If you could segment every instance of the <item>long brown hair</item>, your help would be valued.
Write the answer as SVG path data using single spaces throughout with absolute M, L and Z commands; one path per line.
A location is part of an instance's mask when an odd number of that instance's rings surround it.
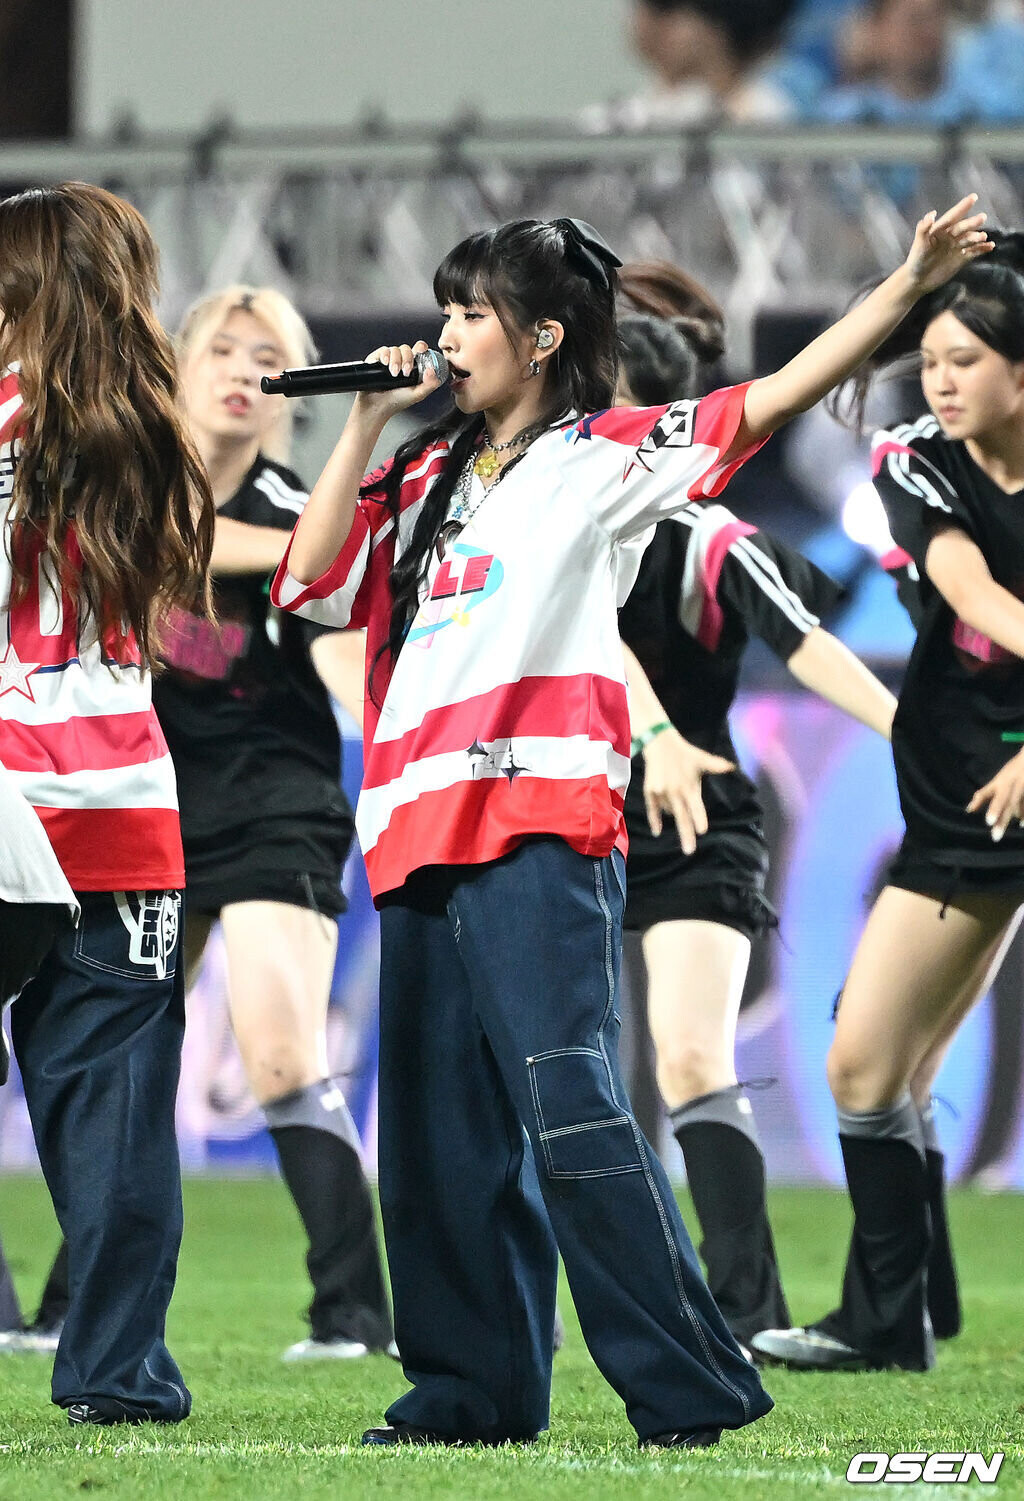
M 156 318 L 157 250 L 145 221 L 132 206 L 104 189 L 84 183 L 66 183 L 0 200 L 0 368 L 17 360 L 25 417 L 11 503 L 14 597 L 25 595 L 35 538 L 70 598 L 86 605 L 101 639 L 131 628 L 145 665 L 155 660 L 159 615 L 170 605 L 210 610 L 208 576 L 215 512 L 207 476 L 187 431 L 178 399 L 176 365 L 171 344 Z

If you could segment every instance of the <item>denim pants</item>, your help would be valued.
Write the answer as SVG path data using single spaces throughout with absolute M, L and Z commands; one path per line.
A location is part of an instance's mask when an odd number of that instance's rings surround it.
M 755 1371 L 744 1359 L 707 1290 L 664 1171 L 633 1117 L 619 1072 L 617 997 L 624 884 L 622 857 L 586 858 L 557 838 L 542 837 L 489 864 L 424 872 L 381 910 L 380 1185 L 398 1344 L 412 1389 L 389 1408 L 387 1420 L 490 1441 L 531 1436 L 548 1426 L 557 1259 L 561 1253 L 587 1345 L 641 1438 L 674 1429 L 744 1426 L 772 1408 Z
M 165 1316 L 174 1285 L 182 1225 L 181 1185 L 173 1118 L 184 1026 L 184 975 L 179 956 L 180 898 L 176 892 L 82 893 L 80 927 L 63 932 L 11 1009 L 12 1031 L 39 1157 L 69 1251 L 70 1304 L 53 1368 L 52 1397 L 60 1407 L 85 1400 L 113 1419 L 176 1421 L 188 1415 L 192 1400 L 164 1341 Z

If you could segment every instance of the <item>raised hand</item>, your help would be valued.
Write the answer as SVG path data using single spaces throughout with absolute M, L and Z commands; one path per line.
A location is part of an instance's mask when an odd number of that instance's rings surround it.
M 969 214 L 979 195 L 969 194 L 940 216 L 933 210 L 917 223 L 913 244 L 906 260 L 906 267 L 918 293 L 930 292 L 942 285 L 967 263 L 991 251 L 994 247 L 983 228 L 987 217 L 985 213 Z

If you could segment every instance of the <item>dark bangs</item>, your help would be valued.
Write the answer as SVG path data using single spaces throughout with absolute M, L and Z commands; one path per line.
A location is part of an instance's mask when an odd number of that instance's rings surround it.
M 929 322 L 947 310 L 981 341 L 1012 363 L 1024 361 L 1024 279 L 1010 266 L 982 262 L 968 267 L 938 292 L 929 308 Z
M 494 283 L 493 231 L 475 233 L 463 241 L 447 254 L 436 270 L 433 280 L 433 291 L 439 309 L 451 303 L 463 306 L 485 302 L 493 305 Z

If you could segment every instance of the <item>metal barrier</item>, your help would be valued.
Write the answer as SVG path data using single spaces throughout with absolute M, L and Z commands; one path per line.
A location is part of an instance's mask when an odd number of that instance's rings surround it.
M 369 131 L 327 135 L 236 134 L 221 126 L 199 139 L 159 138 L 60 145 L 10 145 L 3 153 L 0 175 L 8 186 L 82 178 L 110 185 L 135 201 L 153 225 L 163 251 L 165 314 L 172 321 L 194 295 L 230 280 L 272 281 L 288 291 L 311 316 L 429 306 L 432 270 L 448 248 L 470 230 L 511 218 L 574 214 L 594 222 L 626 259 L 670 258 L 694 269 L 724 302 L 739 360 L 748 353 L 753 314 L 769 306 L 836 306 L 859 283 L 892 267 L 904 252 L 918 215 L 975 187 L 996 223 L 1024 223 L 1024 129 L 938 131 L 881 127 L 730 128 L 701 131 L 598 135 L 554 124 L 498 129 L 469 124 L 430 131 Z

